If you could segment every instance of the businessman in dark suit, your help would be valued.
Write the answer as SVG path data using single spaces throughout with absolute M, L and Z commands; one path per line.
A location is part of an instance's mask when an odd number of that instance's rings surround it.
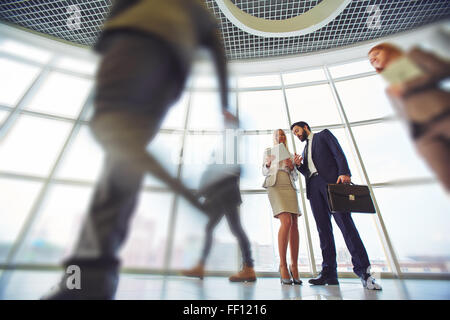
M 294 159 L 297 169 L 305 176 L 307 197 L 309 199 L 318 230 L 323 260 L 321 274 L 308 282 L 314 285 L 335 285 L 339 284 L 337 277 L 336 251 L 331 221 L 331 214 L 333 216 L 342 233 L 349 251 L 352 257 L 353 269 L 361 280 L 364 287 L 371 290 L 380 290 L 381 287 L 370 274 L 370 263 L 366 250 L 351 216 L 351 212 L 343 212 L 331 213 L 328 205 L 327 194 L 327 184 L 334 183 L 351 183 L 351 173 L 344 153 L 338 141 L 332 133 L 327 129 L 314 134 L 306 122 L 300 121 L 291 125 L 291 130 L 302 142 L 307 141 L 302 156 L 296 154 Z

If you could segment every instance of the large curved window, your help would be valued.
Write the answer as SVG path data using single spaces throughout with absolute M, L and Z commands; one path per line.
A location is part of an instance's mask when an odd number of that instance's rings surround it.
M 328 128 L 338 139 L 347 157 L 354 183 L 370 185 L 377 207 L 377 215 L 352 214 L 367 249 L 374 271 L 390 273 L 449 273 L 450 239 L 448 234 L 450 203 L 431 171 L 417 153 L 405 127 L 386 98 L 382 79 L 374 73 L 366 60 L 356 60 L 337 65 L 265 74 L 239 74 L 230 79 L 232 111 L 238 115 L 241 125 L 238 137 L 238 154 L 243 170 L 240 184 L 243 202 L 239 209 L 242 224 L 250 239 L 256 271 L 277 273 L 279 261 L 277 239 L 279 221 L 273 218 L 261 171 L 263 149 L 273 145 L 272 134 L 275 129 L 286 130 L 290 152 L 301 153 L 305 145 L 289 132 L 290 123 L 301 120 L 308 122 L 315 132 Z M 10 70 L 0 73 L 0 87 L 9 89 L 0 91 L 0 193 L 3 199 L 0 203 L 0 263 L 17 263 L 29 265 L 56 265 L 69 253 L 74 243 L 101 170 L 104 155 L 87 126 L 92 113 L 91 95 L 93 88 L 95 63 L 26 46 L 34 56 L 20 54 L 14 47 L 22 44 L 3 40 L 0 44 L 0 70 Z M 154 271 L 167 269 L 176 270 L 193 266 L 200 258 L 207 218 L 149 174 L 144 181 L 128 240 L 121 252 L 125 267 Z M 168 112 L 159 132 L 148 148 L 175 177 L 179 177 L 190 188 L 197 189 L 200 177 L 216 146 L 223 140 L 218 88 L 214 75 L 194 73 L 180 99 Z M 300 239 L 299 271 L 309 275 L 318 270 L 322 260 L 317 230 L 305 191 L 305 182 L 302 176 L 296 188 L 302 215 L 299 219 Z M 215 239 L 207 264 L 207 270 L 225 273 L 237 271 L 242 261 L 237 243 L 224 218 L 215 229 Z M 333 221 L 337 250 L 338 272 L 352 273 L 351 258 L 339 229 Z

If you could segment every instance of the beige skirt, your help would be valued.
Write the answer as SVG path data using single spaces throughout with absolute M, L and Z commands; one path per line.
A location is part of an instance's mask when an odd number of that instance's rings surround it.
M 268 195 L 271 205 L 273 212 L 274 217 L 283 212 L 287 212 L 299 215 L 300 216 L 301 214 L 299 210 L 297 194 L 296 190 L 292 186 L 288 173 L 284 171 L 278 170 L 277 175 L 276 182 L 274 186 L 268 187 Z

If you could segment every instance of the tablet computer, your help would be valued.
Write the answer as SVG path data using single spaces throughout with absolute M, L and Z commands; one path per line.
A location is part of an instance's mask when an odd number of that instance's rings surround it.
M 292 156 L 290 154 L 283 143 L 275 145 L 273 148 L 272 147 L 269 151 L 267 155 L 274 155 L 275 157 L 274 162 L 278 162 L 289 158 Z

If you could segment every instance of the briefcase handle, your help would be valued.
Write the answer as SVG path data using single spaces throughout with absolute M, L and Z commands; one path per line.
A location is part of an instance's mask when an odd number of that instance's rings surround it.
M 348 183 L 351 185 L 357 185 L 352 182 Z M 339 183 L 342 184 L 346 184 L 344 183 Z
M 352 182 L 348 183 L 351 185 L 358 186 L 358 185 Z M 360 185 L 363 186 L 365 185 Z

